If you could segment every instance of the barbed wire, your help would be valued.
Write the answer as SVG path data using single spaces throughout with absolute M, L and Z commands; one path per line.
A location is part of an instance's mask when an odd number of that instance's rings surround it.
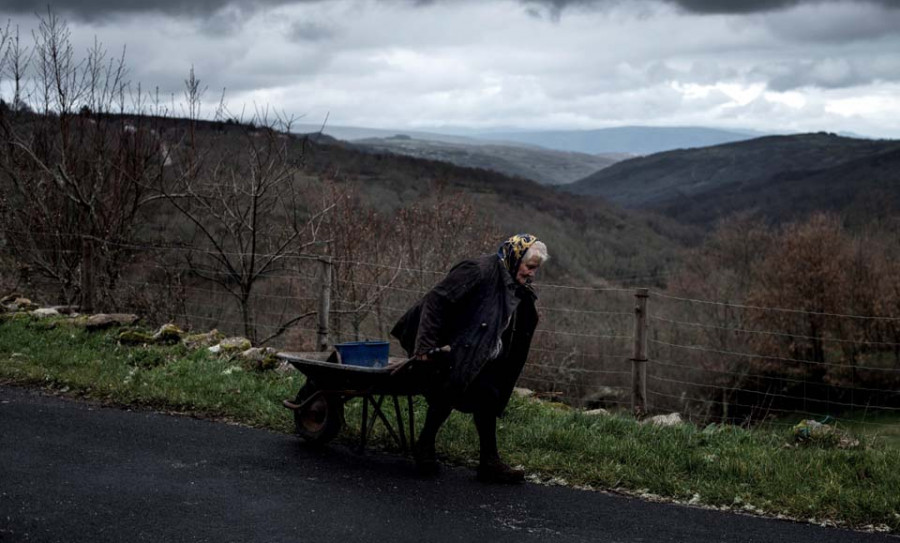
M 562 368 L 555 366 L 531 362 L 527 362 L 524 368 L 544 368 L 554 370 L 561 370 L 570 373 L 598 374 L 609 375 L 631 375 L 631 371 L 617 370 L 601 370 L 586 368 Z
M 714 373 L 744 378 L 774 380 L 825 388 L 834 388 L 853 391 L 872 392 L 881 393 L 888 392 L 892 394 L 900 395 L 900 391 L 887 389 L 876 389 L 852 385 L 852 386 L 810 381 L 806 379 L 798 379 L 790 377 L 762 374 L 757 374 L 714 369 L 676 363 L 669 361 L 653 359 L 650 368 L 657 366 L 672 367 L 684 369 Z M 730 390 L 745 390 L 740 388 L 735 387 Z M 698 386 L 704 386 L 704 383 L 694 383 Z
M 205 317 L 196 315 L 177 313 L 172 313 L 173 316 L 206 321 L 215 322 L 223 324 L 231 324 L 242 328 L 245 324 L 241 321 L 228 320 L 216 317 Z M 258 328 L 276 330 L 282 327 L 279 325 L 268 325 L 255 323 L 253 328 Z M 314 332 L 318 332 L 318 328 L 309 328 L 297 326 L 292 326 L 287 330 L 296 330 Z
M 397 265 L 380 264 L 339 258 L 332 258 L 332 262 L 336 264 L 351 264 L 355 265 L 380 268 L 397 271 L 397 270 L 410 272 L 434 274 L 435 275 L 445 275 L 449 270 L 445 271 L 441 271 L 422 269 L 413 268 Z
M 404 292 L 412 292 L 421 294 L 425 294 L 428 290 L 416 289 L 412 289 L 400 287 L 395 287 L 391 285 L 356 281 L 345 279 L 335 279 L 336 283 L 350 284 L 380 288 Z
M 568 332 L 536 328 L 534 333 L 541 333 L 577 337 L 581 337 L 599 339 L 622 339 L 633 340 L 633 336 L 619 335 L 589 334 L 584 333 Z
M 661 298 L 694 303 L 713 305 L 762 311 L 780 312 L 811 315 L 834 317 L 857 319 L 885 320 L 892 321 L 900 321 L 900 317 L 876 316 L 871 316 L 823 312 L 795 309 L 757 306 L 707 300 L 694 299 L 667 295 L 655 290 L 650 294 Z
M 581 351 L 574 353 L 570 350 L 550 349 L 532 346 L 529 351 L 554 353 L 569 356 L 573 356 L 586 359 L 603 359 L 623 361 L 629 361 L 632 354 L 627 354 L 618 355 L 614 354 L 597 354 Z
M 161 283 L 155 283 L 135 281 L 119 280 L 118 283 L 126 285 L 132 285 L 142 287 L 159 287 L 171 290 L 180 290 L 182 289 L 197 292 L 204 292 L 214 294 L 218 294 L 228 298 L 234 298 L 233 294 L 224 289 L 212 289 L 201 287 L 187 285 L 175 284 L 169 285 Z M 307 297 L 280 295 L 253 293 L 253 298 L 275 299 L 279 299 L 295 301 L 318 301 L 319 297 Z
M 674 395 L 651 390 L 648 390 L 648 394 L 678 400 L 682 402 L 687 401 L 691 401 L 700 403 L 721 405 L 726 404 L 733 407 L 739 407 L 767 413 L 773 412 L 791 416 L 799 415 L 813 417 L 829 417 L 838 422 L 876 426 L 880 427 L 889 426 L 894 427 L 893 423 L 876 422 L 853 419 L 849 419 L 835 416 L 830 413 L 818 412 L 812 412 L 801 409 L 785 409 L 767 406 L 743 404 L 743 403 L 730 401 L 726 402 L 709 398 L 698 398 L 685 395 Z M 772 424 L 780 424 L 776 421 L 760 421 L 761 423 Z M 792 424 L 780 423 L 784 426 L 793 426 Z
M 540 282 L 534 282 L 533 285 L 538 288 L 551 288 L 571 290 L 602 292 L 619 292 L 634 293 L 634 289 L 630 289 L 619 287 L 600 287 L 580 286 L 566 285 L 552 284 Z
M 544 305 L 537 304 L 536 306 L 539 311 L 562 312 L 582 314 L 599 315 L 622 316 L 633 318 L 634 316 L 633 312 L 609 311 L 602 311 L 586 310 L 563 308 L 543 306 Z
M 718 354 L 760 359 L 773 360 L 788 362 L 793 362 L 824 366 L 846 368 L 852 368 L 876 371 L 895 372 L 900 372 L 900 368 L 881 368 L 868 366 L 830 363 L 829 362 L 799 359 L 754 353 L 745 353 L 714 349 L 702 346 L 694 346 L 671 343 L 660 340 L 651 339 L 647 340 L 651 343 L 677 348 L 707 352 Z
M 900 343 L 845 339 L 828 337 L 814 336 L 762 330 L 754 330 L 737 328 L 687 321 L 682 321 L 650 315 L 648 319 L 673 324 L 697 327 L 742 333 L 777 336 L 833 342 L 838 342 L 869 345 L 900 346 Z
M 714 384 L 707 384 L 693 383 L 676 379 L 665 378 L 652 375 L 648 375 L 648 379 L 657 382 L 662 382 L 716 389 L 721 390 L 736 390 L 731 387 Z M 866 408 L 879 410 L 894 411 L 900 412 L 900 408 L 893 407 L 864 405 L 833 400 L 825 400 L 815 399 L 816 402 L 826 403 L 832 405 L 854 408 Z M 793 399 L 791 400 L 801 399 L 796 396 L 767 391 L 757 391 L 750 389 L 738 389 L 740 392 L 761 395 L 772 398 Z

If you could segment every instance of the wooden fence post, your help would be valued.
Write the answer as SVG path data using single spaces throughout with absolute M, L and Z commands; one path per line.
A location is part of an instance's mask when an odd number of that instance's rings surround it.
M 94 301 L 95 297 L 94 288 L 94 245 L 93 240 L 85 235 L 82 239 L 81 285 L 81 302 L 79 310 L 82 313 L 92 313 L 94 309 Z
M 323 257 L 319 259 L 321 266 L 321 277 L 318 314 L 317 351 L 326 351 L 329 347 L 328 337 L 329 331 L 329 321 L 333 263 L 330 257 Z
M 646 376 L 647 356 L 647 309 L 649 294 L 649 288 L 638 288 L 635 292 L 634 323 L 634 341 L 632 363 L 632 410 L 636 418 L 642 418 L 647 412 Z

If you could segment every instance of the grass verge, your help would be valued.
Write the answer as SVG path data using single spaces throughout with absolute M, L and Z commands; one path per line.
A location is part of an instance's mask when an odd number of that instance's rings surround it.
M 698 427 L 688 424 L 671 427 L 644 426 L 627 416 L 591 416 L 530 400 L 514 397 L 499 430 L 501 450 L 510 462 L 523 465 L 537 479 L 621 491 L 708 506 L 863 528 L 897 531 L 900 527 L 900 450 L 866 437 L 861 447 L 847 450 L 816 445 L 792 446 L 788 429 L 747 430 L 728 426 Z M 291 414 L 280 405 L 281 400 L 292 397 L 304 381 L 299 373 L 251 372 L 229 358 L 214 355 L 205 350 L 190 351 L 181 346 L 126 347 L 116 343 L 117 330 L 91 333 L 60 320 L 5 317 L 0 323 L 0 379 L 9 383 L 49 387 L 107 402 L 149 407 L 228 419 L 281 432 L 293 432 Z M 439 436 L 438 450 L 446 460 L 466 464 L 477 457 L 477 438 L 470 417 L 455 412 Z M 346 408 L 348 427 L 359 428 L 358 410 Z M 376 432 L 371 442 L 377 446 L 392 447 L 384 433 Z M 417 420 L 424 419 L 424 403 L 417 402 Z M 353 439 L 352 431 L 348 429 L 341 439 Z

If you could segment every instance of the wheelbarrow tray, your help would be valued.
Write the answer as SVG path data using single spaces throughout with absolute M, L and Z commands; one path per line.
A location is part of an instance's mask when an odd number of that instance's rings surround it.
M 403 420 L 398 398 L 405 396 L 407 400 L 409 447 L 414 444 L 414 422 L 413 396 L 425 394 L 429 384 L 433 382 L 437 369 L 436 365 L 402 358 L 392 358 L 388 361 L 397 364 L 403 363 L 401 367 L 393 364 L 382 368 L 367 367 L 344 364 L 329 359 L 333 354 L 326 352 L 282 352 L 275 355 L 280 359 L 287 361 L 307 377 L 307 381 L 293 402 L 285 400 L 284 405 L 293 411 L 298 434 L 310 443 L 318 445 L 325 443 L 337 435 L 343 420 L 344 400 L 355 397 L 362 397 L 362 409 L 359 450 L 364 450 L 368 433 L 377 418 L 382 421 L 390 434 L 404 450 L 408 450 Z M 396 432 L 382 410 L 382 403 L 385 397 L 392 397 L 397 424 Z M 369 406 L 373 408 L 371 419 L 368 414 Z
M 287 361 L 302 373 L 320 389 L 354 395 L 361 393 L 384 395 L 409 396 L 423 394 L 426 390 L 430 371 L 418 371 L 425 369 L 412 363 L 396 374 L 392 374 L 394 367 L 375 368 L 336 363 L 327 361 L 331 353 L 323 352 L 282 352 L 275 355 L 280 359 Z M 402 362 L 406 359 L 391 357 L 389 362 Z

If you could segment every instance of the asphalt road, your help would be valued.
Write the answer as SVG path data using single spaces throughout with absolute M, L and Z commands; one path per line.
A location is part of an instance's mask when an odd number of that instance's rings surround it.
M 356 454 L 343 447 L 331 446 L 317 453 L 306 449 L 292 436 L 202 420 L 141 411 L 135 412 L 47 396 L 23 389 L 0 387 L 0 542 L 34 541 L 89 542 L 188 541 L 235 542 L 473 541 L 726 542 L 897 542 L 898 538 L 642 501 L 610 494 L 528 484 L 510 487 L 485 485 L 475 481 L 473 471 L 461 468 L 445 469 L 439 478 L 425 481 L 414 476 L 409 460 L 381 453 Z

